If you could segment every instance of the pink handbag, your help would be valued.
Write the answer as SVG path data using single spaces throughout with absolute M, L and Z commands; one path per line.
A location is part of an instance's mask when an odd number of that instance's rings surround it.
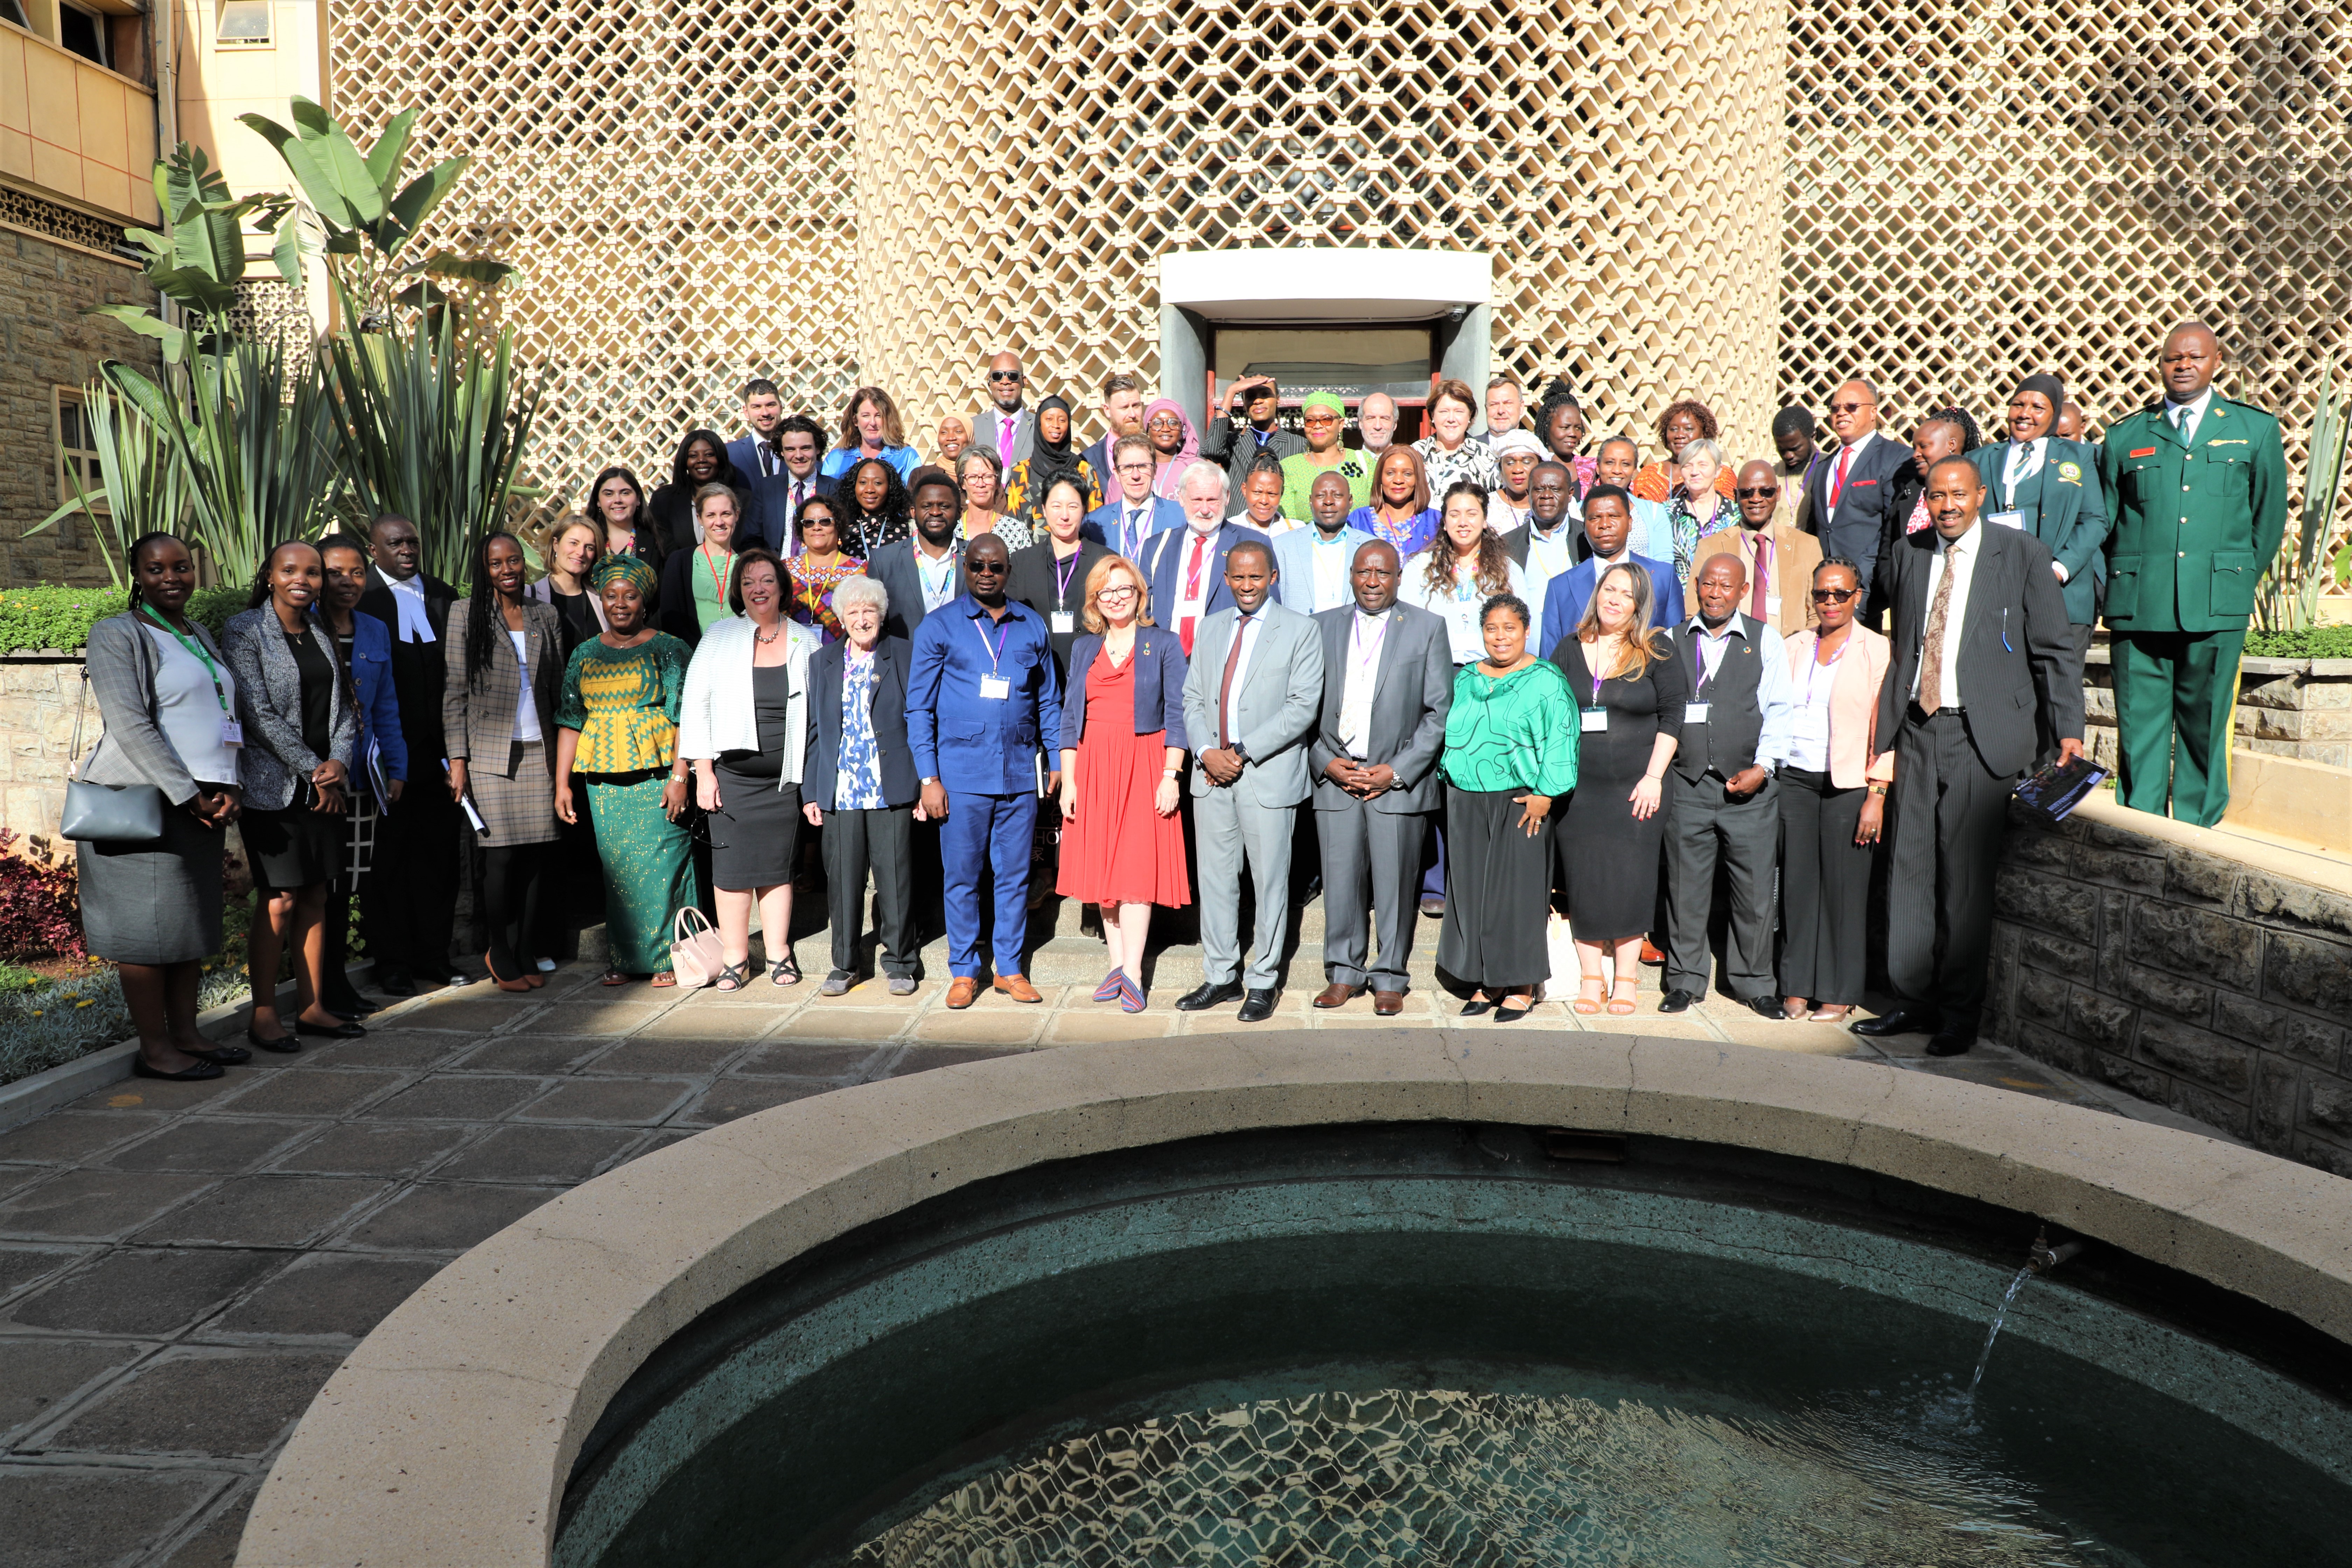
M 720 937 L 699 909 L 690 905 L 679 910 L 674 918 L 670 954 L 677 985 L 688 988 L 707 987 L 717 980 L 724 963 Z

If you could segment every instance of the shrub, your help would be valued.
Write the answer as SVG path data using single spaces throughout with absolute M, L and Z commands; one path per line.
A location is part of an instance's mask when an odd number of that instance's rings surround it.
M 30 858 L 12 849 L 19 836 L 0 829 L 0 960 L 52 955 L 79 959 L 87 957 L 79 910 L 76 879 L 69 863 L 49 863 Z
M 0 653 L 82 650 L 87 645 L 89 629 L 95 622 L 124 612 L 126 594 L 114 588 L 76 588 L 39 586 L 0 591 Z M 198 590 L 189 600 L 187 614 L 219 637 L 228 617 L 247 608 L 247 586 L 241 584 L 226 584 Z
M 2248 657 L 2302 658 L 2352 658 L 2352 626 L 2330 626 L 2276 632 L 2252 631 L 2248 635 L 2244 650 Z

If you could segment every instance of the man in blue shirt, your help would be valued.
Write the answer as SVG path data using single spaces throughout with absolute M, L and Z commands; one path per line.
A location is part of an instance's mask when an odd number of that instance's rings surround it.
M 1354 552 L 1363 544 L 1374 542 L 1374 535 L 1346 522 L 1354 502 L 1349 482 L 1336 468 L 1318 475 L 1309 487 L 1310 525 L 1287 531 L 1273 540 L 1280 602 L 1286 607 L 1310 616 L 1353 603 Z
M 979 883 L 983 860 L 993 875 L 994 915 L 989 936 L 994 989 L 1019 1002 L 1043 1001 L 1024 973 L 1031 853 L 1040 789 L 1058 792 L 1059 768 L 1038 774 L 1041 738 L 1060 734 L 1061 690 L 1045 619 L 1006 596 L 1010 557 L 1001 538 L 985 533 L 967 545 L 964 563 L 971 589 L 927 616 L 914 637 L 907 691 L 908 726 L 926 817 L 943 822 L 940 840 L 950 973 L 947 1006 L 967 1008 L 977 999 L 982 924 Z
M 1539 657 L 1549 658 L 1561 640 L 1573 634 L 1582 616 L 1601 571 L 1628 560 L 1648 571 L 1654 588 L 1652 625 L 1661 629 L 1672 628 L 1681 617 L 1684 593 L 1671 564 L 1633 554 L 1626 543 L 1633 525 L 1633 497 L 1614 485 L 1596 485 L 1583 501 L 1583 525 L 1594 553 L 1580 563 L 1551 578 L 1544 589 L 1541 634 L 1534 649 Z

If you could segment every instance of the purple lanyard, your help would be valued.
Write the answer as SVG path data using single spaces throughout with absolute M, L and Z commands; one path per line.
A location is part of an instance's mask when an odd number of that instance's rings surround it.
M 1060 562 L 1055 563 L 1056 585 L 1056 605 L 1060 606 L 1066 600 L 1069 582 L 1083 553 L 1082 548 L 1066 558 L 1066 565 Z
M 1804 706 L 1810 709 L 1817 673 L 1822 667 L 1818 659 L 1819 642 L 1817 637 L 1814 651 L 1816 657 L 1808 658 L 1808 677 L 1805 692 Z M 1828 668 L 1832 670 L 1833 682 L 1835 669 L 1852 645 L 1850 633 L 1848 637 L 1829 661 Z
M 1003 622 L 1000 621 L 998 626 L 999 635 L 995 647 L 991 649 L 985 630 L 981 627 L 975 618 L 975 633 L 982 637 L 984 649 L 990 651 L 992 661 L 992 676 L 1001 675 L 1001 656 L 1009 635 L 1009 626 Z

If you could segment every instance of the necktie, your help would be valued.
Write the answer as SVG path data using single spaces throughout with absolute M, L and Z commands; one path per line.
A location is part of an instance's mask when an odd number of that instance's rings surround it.
M 1192 611 L 1197 612 L 1197 601 L 1201 595 L 1201 579 L 1203 559 L 1208 541 L 1208 535 L 1194 531 L 1190 562 L 1187 568 L 1183 594 L 1184 602 Z M 1198 613 L 1188 613 L 1180 621 L 1180 637 L 1188 659 L 1192 652 Z
M 2181 405 L 2173 409 L 2173 423 L 2185 446 L 2193 440 L 2193 405 Z
M 999 455 L 1004 469 L 1009 471 L 1013 465 L 1015 428 L 1015 416 L 1000 413 Z
M 1921 658 L 1917 703 L 1923 712 L 1931 715 L 1939 710 L 1947 626 L 1958 562 L 1956 554 L 1947 548 L 1943 567 L 1927 616 Z
M 1221 749 L 1231 749 L 1228 717 L 1235 672 L 1243 652 L 1244 633 L 1250 623 L 1249 616 L 1237 616 L 1228 657 L 1223 668 L 1219 696 L 1219 737 Z
M 1829 510 L 1833 512 L 1837 506 L 1846 477 L 1853 448 L 1851 445 L 1842 450 L 1840 458 L 1834 471 L 1829 491 Z
M 1768 584 L 1773 546 L 1769 537 L 1759 535 L 1755 542 L 1754 584 L 1751 595 L 1750 616 L 1761 623 L 1767 623 Z

